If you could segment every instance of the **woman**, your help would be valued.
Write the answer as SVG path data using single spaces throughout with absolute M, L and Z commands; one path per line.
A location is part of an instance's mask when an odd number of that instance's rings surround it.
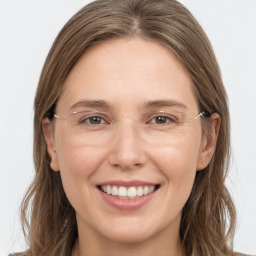
M 20 255 L 79 255 L 235 255 L 232 248 L 235 220 L 235 209 L 224 183 L 228 167 L 229 153 L 229 115 L 226 96 L 217 62 L 208 39 L 200 26 L 189 12 L 178 1 L 164 0 L 157 1 L 139 0 L 100 0 L 87 5 L 66 24 L 55 41 L 47 58 L 41 75 L 35 100 L 34 137 L 34 153 L 36 176 L 24 199 L 22 207 L 22 219 L 29 246 L 28 251 Z

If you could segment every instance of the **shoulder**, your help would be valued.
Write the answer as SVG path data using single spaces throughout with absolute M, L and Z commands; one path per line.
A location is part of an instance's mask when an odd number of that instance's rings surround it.
M 252 256 L 254 255 L 250 255 L 239 253 L 235 253 L 234 256 Z
M 20 253 L 11 253 L 7 256 L 28 256 L 31 255 L 24 252 L 22 252 Z

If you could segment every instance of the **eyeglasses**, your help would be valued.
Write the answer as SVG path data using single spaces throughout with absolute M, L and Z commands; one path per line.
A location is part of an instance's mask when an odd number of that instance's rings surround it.
M 201 112 L 197 115 L 190 118 L 188 113 L 181 112 L 176 110 L 151 112 L 143 114 L 141 117 L 132 117 L 127 115 L 123 115 L 118 119 L 110 113 L 92 110 L 87 111 L 72 112 L 63 117 L 53 113 L 53 117 L 62 121 L 65 123 L 70 135 L 78 143 L 88 145 L 105 145 L 114 141 L 119 136 L 128 137 L 132 135 L 137 140 L 144 141 L 155 146 L 160 146 L 169 145 L 173 143 L 178 143 L 181 137 L 187 136 L 190 125 L 201 117 L 206 116 L 205 112 Z

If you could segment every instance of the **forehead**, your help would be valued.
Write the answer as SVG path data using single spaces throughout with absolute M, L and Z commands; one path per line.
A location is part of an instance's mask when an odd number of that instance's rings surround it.
M 70 106 L 81 100 L 102 100 L 114 106 L 119 106 L 133 107 L 145 105 L 148 102 L 163 100 L 174 100 L 186 104 L 188 108 L 193 108 L 197 109 L 197 103 L 192 90 L 192 82 L 189 75 L 186 70 L 174 54 L 170 50 L 158 43 L 153 41 L 136 38 L 130 39 L 121 39 L 111 40 L 91 47 L 80 59 L 71 71 L 64 84 L 64 90 L 59 102 L 60 107 Z

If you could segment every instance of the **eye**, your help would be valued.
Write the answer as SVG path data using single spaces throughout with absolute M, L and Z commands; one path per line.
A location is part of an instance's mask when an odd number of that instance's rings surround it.
M 98 125 L 107 123 L 102 117 L 98 116 L 90 116 L 92 117 L 87 117 L 81 120 L 80 119 L 80 123 L 82 123 L 92 125 Z
M 159 115 L 161 116 L 156 116 L 149 121 L 148 123 L 158 124 L 162 125 L 161 124 L 171 123 L 175 122 L 174 118 L 167 116 Z

